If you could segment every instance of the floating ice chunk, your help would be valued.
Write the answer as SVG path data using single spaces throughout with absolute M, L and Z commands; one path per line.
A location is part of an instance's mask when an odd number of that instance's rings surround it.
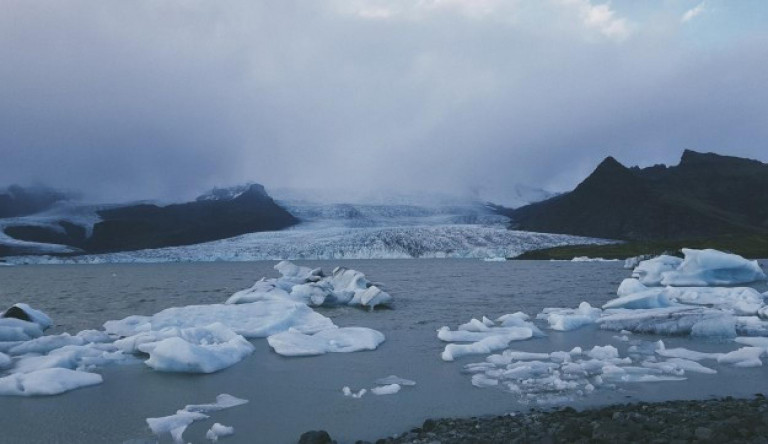
M 373 285 L 362 291 L 358 291 L 350 302 L 350 304 L 358 304 L 367 307 L 373 308 L 379 305 L 389 305 L 392 301 L 392 296 Z
M 690 334 L 695 324 L 702 321 L 712 319 L 728 319 L 731 315 L 715 309 L 682 306 L 664 308 L 632 310 L 620 309 L 607 311 L 597 322 L 602 329 L 613 330 L 626 330 L 636 333 L 648 333 L 666 335 L 686 335 Z
M 289 299 L 289 293 L 284 289 L 276 287 L 274 281 L 266 281 L 263 279 L 254 284 L 251 288 L 245 289 L 237 292 L 227 299 L 226 304 L 238 304 L 255 302 L 269 300 Z
M 534 336 L 532 328 L 526 327 L 502 327 L 490 329 L 486 331 L 474 331 L 460 330 L 452 331 L 447 327 L 441 327 L 438 331 L 438 338 L 447 342 L 476 342 L 490 337 L 501 336 L 507 337 L 509 341 L 516 340 L 525 340 Z
M 321 282 L 317 283 L 313 282 L 312 283 L 300 284 L 293 287 L 290 293 L 290 298 L 295 301 L 302 302 L 314 307 L 321 306 L 329 299 L 334 300 L 336 299 L 332 297 L 333 293 L 332 286 L 327 282 Z
M 172 327 L 184 328 L 203 327 L 219 322 L 236 333 L 248 338 L 265 337 L 293 328 L 303 333 L 309 334 L 334 327 L 333 322 L 328 318 L 314 311 L 305 304 L 284 300 L 271 300 L 258 302 L 230 305 L 221 304 L 195 305 L 169 308 L 149 317 L 130 316 L 120 321 L 108 321 L 104 326 L 108 333 L 124 336 L 129 336 L 142 332 Z
M 288 279 L 298 283 L 314 282 L 319 281 L 322 277 L 322 270 L 318 268 L 316 269 L 311 269 L 308 267 L 298 266 L 288 261 L 281 261 L 273 267 L 283 276 L 283 279 Z
M 28 341 L 22 343 L 12 348 L 8 352 L 12 355 L 21 355 L 30 353 L 45 354 L 53 350 L 69 345 L 82 345 L 86 343 L 84 338 L 77 336 L 72 336 L 67 333 L 65 333 L 58 335 L 44 336 Z
M 724 354 L 717 358 L 718 363 L 732 365 L 738 367 L 757 367 L 762 366 L 761 356 L 765 354 L 766 350 L 761 347 L 742 347 L 740 349 Z
M 371 389 L 371 392 L 376 395 L 389 395 L 398 393 L 401 389 L 401 386 L 398 384 L 388 384 L 390 385 L 379 386 Z
M 638 279 L 632 278 L 627 278 L 622 281 L 617 291 L 618 297 L 627 296 L 631 294 L 638 293 L 648 290 L 649 288 L 641 283 Z
M 14 318 L 0 318 L 0 342 L 27 341 L 42 336 L 42 328 L 36 323 L 30 322 Z
M 311 335 L 304 334 L 298 331 L 291 330 L 273 335 L 267 338 L 269 345 L 279 354 L 285 356 L 310 356 L 333 352 L 353 352 L 367 350 L 374 350 L 386 339 L 383 334 L 375 330 L 362 327 L 346 327 L 325 330 Z
M 357 392 L 353 392 L 348 386 L 344 386 L 346 387 L 343 387 L 342 392 L 346 397 L 350 397 L 358 399 L 365 395 L 368 391 L 366 389 L 362 389 Z
M 704 366 L 695 361 L 679 358 L 672 358 L 665 361 L 672 364 L 678 367 L 687 372 L 692 372 L 708 374 L 715 374 L 718 372 L 715 370 Z
M 523 312 L 518 311 L 518 312 L 503 315 L 497 318 L 495 322 L 500 323 L 503 327 L 506 322 L 512 322 L 514 327 L 518 323 L 516 322 L 523 321 L 528 321 L 530 318 L 530 316 Z
M 625 269 L 633 269 L 639 265 L 641 261 L 647 260 L 653 257 L 652 255 L 646 255 L 641 255 L 625 259 L 623 267 Z
M 217 442 L 220 437 L 230 436 L 234 434 L 234 427 L 229 426 L 225 426 L 219 423 L 214 423 L 211 427 L 206 433 L 206 438 L 213 442 Z
M 375 383 L 378 385 L 384 385 L 397 384 L 403 386 L 415 386 L 416 382 L 412 380 L 401 378 L 394 375 L 390 375 L 390 376 L 376 380 Z
M 618 350 L 614 347 L 610 345 L 604 346 L 594 346 L 591 350 L 586 353 L 590 358 L 601 360 L 607 360 L 620 357 L 619 356 Z
M 701 352 L 683 348 L 672 348 L 670 349 L 662 348 L 656 350 L 656 353 L 663 357 L 674 358 L 679 358 L 692 361 L 698 361 L 706 359 L 712 359 L 717 360 L 724 354 L 720 353 L 713 353 Z
M 179 444 L 184 442 L 182 435 L 186 428 L 195 421 L 207 419 L 209 416 L 202 413 L 179 410 L 176 414 L 163 417 L 153 418 L 147 418 L 146 421 L 153 433 L 160 436 L 169 432 L 175 443 Z
M 460 357 L 473 354 L 489 354 L 503 349 L 507 347 L 511 341 L 519 340 L 520 336 L 510 335 L 494 335 L 469 344 L 447 344 L 441 356 L 444 361 L 452 361 Z M 529 329 L 529 338 L 531 337 Z
M 4 318 L 15 318 L 34 323 L 40 326 L 40 330 L 45 330 L 52 326 L 53 323 L 50 317 L 41 311 L 34 309 L 25 303 L 16 303 L 7 310 L 5 312 L 2 316 Z
M 736 330 L 738 335 L 743 336 L 759 336 L 768 337 L 768 321 L 761 319 L 756 316 L 738 316 L 736 319 Z
M 631 277 L 638 279 L 641 284 L 648 286 L 655 286 L 660 285 L 663 278 L 663 273 L 674 271 L 684 261 L 677 257 L 666 255 L 661 255 L 654 258 L 642 261 L 635 268 Z
M 618 308 L 633 309 L 647 309 L 668 307 L 674 304 L 669 299 L 664 290 L 654 289 L 645 289 L 647 290 L 631 293 L 609 301 L 603 305 L 603 309 L 614 309 Z M 620 288 L 619 294 L 622 289 Z
M 558 308 L 546 308 L 536 317 L 539 319 L 546 319 L 551 329 L 561 331 L 569 331 L 577 329 L 587 325 L 593 324 L 600 316 L 602 312 L 599 308 L 593 308 L 588 302 L 582 302 L 578 309 Z
M 187 405 L 183 410 L 191 412 L 207 413 L 226 409 L 238 406 L 243 405 L 250 401 L 243 399 L 224 393 L 217 395 L 215 403 L 205 404 L 199 404 Z
M 102 377 L 98 374 L 61 368 L 48 368 L 25 373 L 16 373 L 0 378 L 0 395 L 17 396 L 40 396 L 55 395 L 79 388 L 102 383 Z
M 233 365 L 245 358 L 253 351 L 253 346 L 243 337 L 230 330 L 221 324 L 213 324 L 206 327 L 198 328 L 190 328 L 178 330 L 178 335 L 155 342 L 146 343 L 139 346 L 139 350 L 148 353 L 150 358 L 144 363 L 155 370 L 167 372 L 210 373 L 218 371 Z
M 732 285 L 758 281 L 766 279 L 766 275 L 760 267 L 757 261 L 749 261 L 738 255 L 726 253 L 710 249 L 701 250 L 689 249 L 681 249 L 686 258 L 676 269 L 663 273 L 661 285 L 686 286 Z

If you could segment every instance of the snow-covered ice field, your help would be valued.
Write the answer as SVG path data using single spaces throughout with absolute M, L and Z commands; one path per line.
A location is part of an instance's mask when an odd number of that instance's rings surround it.
M 394 297 L 393 309 L 369 311 L 351 306 L 318 307 L 314 309 L 340 327 L 364 327 L 381 332 L 387 339 L 374 351 L 334 353 L 311 357 L 283 357 L 274 352 L 265 339 L 253 339 L 253 352 L 234 365 L 214 374 L 200 375 L 156 372 L 142 362 L 99 368 L 103 383 L 52 397 L 0 397 L 0 409 L 14 414 L 0 416 L 4 436 L 13 441 L 118 442 L 135 439 L 154 439 L 146 418 L 165 418 L 186 405 L 208 404 L 223 392 L 251 402 L 211 414 L 211 418 L 192 422 L 184 433 L 184 442 L 203 442 L 215 423 L 234 428 L 235 434 L 222 439 L 228 442 L 294 443 L 303 430 L 324 429 L 341 442 L 385 436 L 418 425 L 427 417 L 496 414 L 530 408 L 532 402 L 504 390 L 474 387 L 472 375 L 465 372 L 465 365 L 484 361 L 486 355 L 455 356 L 454 362 L 441 359 L 447 345 L 435 333 L 445 325 L 452 329 L 484 314 L 491 318 L 520 311 L 535 315 L 547 307 L 577 307 L 582 300 L 597 308 L 615 298 L 620 283 L 632 273 L 617 262 L 488 262 L 472 260 L 444 261 L 333 261 L 304 262 L 331 271 L 336 264 L 360 270 Z M 0 271 L 0 304 L 5 307 L 22 300 L 47 313 L 55 323 L 47 335 L 100 327 L 105 320 L 134 315 L 151 315 L 168 307 L 220 303 L 263 276 L 277 277 L 273 262 L 250 263 L 124 264 L 3 267 Z M 568 394 L 562 401 L 578 407 L 615 402 L 753 394 L 768 391 L 768 372 L 765 367 L 745 368 L 703 359 L 701 365 L 715 369 L 717 374 L 697 373 L 689 362 L 684 381 L 646 382 L 598 387 L 587 396 Z M 546 319 L 532 321 L 548 336 L 512 342 L 511 347 L 518 352 L 547 353 L 583 348 L 583 361 L 596 357 L 613 360 L 612 346 L 620 357 L 627 356 L 633 341 L 664 341 L 666 351 L 684 348 L 706 353 L 726 353 L 746 345 L 684 336 L 666 337 L 601 330 L 594 324 L 570 331 L 550 330 Z M 504 322 L 512 326 L 518 322 L 508 317 Z M 520 323 L 516 335 L 527 327 Z M 764 293 L 765 283 L 756 286 Z

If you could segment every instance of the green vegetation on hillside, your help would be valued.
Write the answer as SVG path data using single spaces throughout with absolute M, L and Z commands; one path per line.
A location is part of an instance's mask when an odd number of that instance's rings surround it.
M 615 259 L 624 259 L 630 257 L 647 254 L 656 255 L 666 253 L 677 254 L 681 248 L 690 248 L 701 249 L 710 248 L 735 253 L 750 259 L 763 258 L 768 258 L 768 236 L 760 235 L 752 235 L 750 236 L 725 236 L 709 239 L 650 241 L 635 241 L 623 243 L 604 245 L 577 245 L 558 247 L 529 251 L 515 258 L 523 260 L 569 260 L 575 257 L 584 256 L 596 258 Z

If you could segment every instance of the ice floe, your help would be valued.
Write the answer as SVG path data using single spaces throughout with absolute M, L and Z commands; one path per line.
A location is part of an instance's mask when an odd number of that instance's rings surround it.
M 290 300 L 312 306 L 357 305 L 369 308 L 373 308 L 380 305 L 389 305 L 392 301 L 392 297 L 377 286 L 367 280 L 364 274 L 358 271 L 339 267 L 335 268 L 330 276 L 326 276 L 320 268 L 312 269 L 303 266 L 299 266 L 287 261 L 282 261 L 274 267 L 283 276 L 275 279 L 263 279 L 255 283 L 251 288 L 237 292 L 227 300 L 226 304 L 237 304 L 270 300 Z
M 545 308 L 537 317 L 537 319 L 546 319 L 551 329 L 561 331 L 571 331 L 590 324 L 594 324 L 596 320 L 600 317 L 602 310 L 598 308 L 593 308 L 588 302 L 582 302 L 577 309 L 561 308 Z
M 466 355 L 491 353 L 506 348 L 510 342 L 544 336 L 540 329 L 527 320 L 527 315 L 520 313 L 501 316 L 495 322 L 485 317 L 481 320 L 473 319 L 466 323 L 461 325 L 455 330 L 451 330 L 446 325 L 437 330 L 437 337 L 441 340 L 447 342 L 470 342 L 466 344 L 447 344 L 441 356 L 443 360 L 451 361 Z
M 766 276 L 756 261 L 750 261 L 740 256 L 711 249 L 699 250 L 685 248 L 681 250 L 686 258 L 682 259 L 673 256 L 663 255 L 640 262 L 634 270 L 633 276 L 639 279 L 644 285 L 651 286 L 659 285 L 682 286 L 736 285 L 765 280 Z
M 183 434 L 189 425 L 196 421 L 207 419 L 211 416 L 204 414 L 241 405 L 247 403 L 247 400 L 237 398 L 227 394 L 219 394 L 217 398 L 216 402 L 211 404 L 189 405 L 172 415 L 162 417 L 148 418 L 146 420 L 147 424 L 155 435 L 162 436 L 166 434 L 170 434 L 175 443 L 184 443 Z M 234 432 L 234 428 L 218 427 L 215 424 L 210 430 L 217 429 L 212 435 L 217 439 L 221 436 L 225 436 Z M 207 432 L 206 437 L 212 439 Z M 218 434 L 219 431 L 224 433 Z
M 350 389 L 350 387 L 346 386 L 342 388 L 342 392 L 344 396 L 358 399 L 365 395 L 367 393 L 367 389 L 360 389 L 359 391 L 355 392 Z
M 344 353 L 368 350 L 375 350 L 385 339 L 384 335 L 378 331 L 362 327 L 329 328 L 314 334 L 305 334 L 299 331 L 291 330 L 270 336 L 266 339 L 276 353 L 285 356 L 311 356 L 329 353 Z
M 214 423 L 211 427 L 206 433 L 206 438 L 214 442 L 217 442 L 219 438 L 234 435 L 234 427 L 229 426 L 225 426 L 219 423 Z
M 390 395 L 398 393 L 402 389 L 401 385 L 397 384 L 391 384 L 387 385 L 375 387 L 371 389 L 371 393 L 378 395 Z
M 62 368 L 45 368 L 25 373 L 16 373 L 0 378 L 0 395 L 13 396 L 42 396 L 55 395 L 79 388 L 99 384 L 103 381 L 99 374 Z

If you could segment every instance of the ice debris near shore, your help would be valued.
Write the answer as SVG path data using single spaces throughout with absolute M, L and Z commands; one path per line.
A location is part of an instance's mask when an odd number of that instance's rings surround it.
M 444 361 L 451 361 L 466 355 L 491 353 L 508 347 L 511 342 L 544 336 L 540 329 L 528 321 L 528 316 L 523 313 L 519 312 L 512 314 L 504 315 L 493 321 L 484 316 L 481 320 L 473 319 L 466 323 L 461 325 L 454 332 L 446 326 L 442 327 L 437 331 L 437 335 L 440 340 L 453 343 L 446 345 L 441 356 Z M 459 345 L 453 342 L 464 342 Z
M 151 418 L 146 419 L 147 424 L 154 434 L 159 436 L 170 434 L 175 444 L 184 443 L 183 434 L 187 427 L 194 422 L 201 420 L 207 419 L 211 416 L 205 414 L 242 405 L 249 401 L 241 399 L 228 394 L 221 394 L 216 397 L 216 403 L 196 405 L 188 405 L 184 409 L 178 410 L 175 414 L 163 417 Z M 219 436 L 226 436 L 234 433 L 234 429 L 230 427 L 227 428 L 217 423 L 206 434 L 206 438 L 216 441 Z M 213 438 L 209 436 L 211 434 Z
M 385 378 L 381 378 L 375 381 L 376 386 L 370 389 L 370 394 L 371 393 L 375 395 L 390 395 L 398 393 L 403 387 L 409 387 L 417 385 L 415 381 L 399 377 L 394 375 L 391 375 Z M 362 389 L 356 392 L 352 391 L 347 385 L 341 389 L 344 396 L 358 399 L 363 397 L 369 390 L 367 389 Z
M 628 346 L 624 357 L 613 345 L 597 346 L 588 351 L 577 347 L 569 351 L 542 353 L 516 351 L 509 348 L 514 337 L 505 337 L 501 329 L 485 317 L 481 322 L 475 319 L 452 332 L 445 327 L 438 331 L 439 339 L 474 342 L 446 347 L 442 356 L 444 360 L 451 360 L 467 354 L 489 354 L 485 361 L 464 365 L 464 371 L 472 375 L 472 384 L 478 387 L 498 387 L 533 402 L 556 402 L 587 394 L 600 387 L 612 388 L 621 383 L 677 381 L 685 379 L 686 373 L 714 374 L 717 370 L 699 362 L 708 360 L 715 364 L 737 367 L 762 367 L 762 358 L 768 355 L 768 307 L 765 303 L 766 295 L 750 287 L 731 287 L 766 279 L 765 275 L 756 261 L 749 261 L 738 256 L 711 250 L 684 249 L 685 259 L 664 255 L 634 263 L 633 277 L 623 280 L 617 291 L 617 297 L 598 309 L 583 301 L 578 308 L 547 308 L 537 315 L 537 320 L 545 320 L 551 330 L 566 331 L 587 327 L 619 331 L 622 336 L 614 337 Z M 732 340 L 744 346 L 730 352 L 711 353 L 679 348 L 667 349 L 662 341 L 650 342 L 629 338 L 632 333 L 676 335 Z M 506 315 L 519 323 L 528 321 L 525 314 Z
M 104 330 L 86 330 L 76 334 L 44 335 L 43 331 L 52 325 L 51 319 L 44 313 L 25 304 L 14 304 L 0 318 L 0 395 L 39 395 L 56 394 L 82 386 L 101 383 L 101 375 L 89 372 L 107 365 L 140 362 L 139 357 L 152 369 L 165 372 L 213 373 L 234 365 L 252 353 L 254 348 L 249 339 L 266 338 L 275 352 L 284 356 L 309 356 L 332 352 L 342 353 L 376 349 L 385 339 L 383 333 L 363 327 L 337 327 L 329 318 L 314 311 L 311 306 L 356 305 L 368 308 L 389 304 L 393 298 L 369 282 L 359 271 L 340 268 L 336 269 L 331 277 L 324 277 L 322 270 L 299 266 L 283 261 L 275 266 L 282 278 L 258 281 L 253 288 L 234 294 L 226 304 L 194 305 L 168 308 L 150 316 L 131 315 L 123 319 L 104 322 Z M 55 378 L 62 380 L 57 386 Z

